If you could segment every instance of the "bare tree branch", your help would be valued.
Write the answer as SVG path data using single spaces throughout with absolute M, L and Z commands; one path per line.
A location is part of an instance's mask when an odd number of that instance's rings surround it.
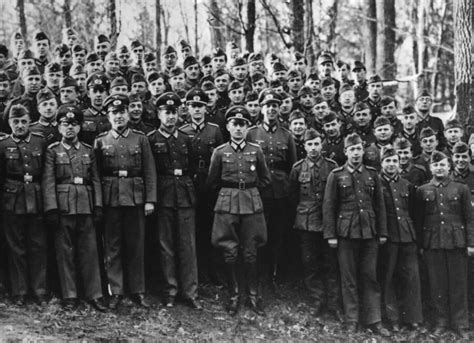
M 264 8 L 265 8 L 272 18 L 275 25 L 277 29 L 277 31 L 281 38 L 286 48 L 291 48 L 292 44 L 286 41 L 284 32 L 283 31 L 279 23 L 278 19 L 266 1 L 267 0 L 260 0 L 260 2 Z
M 212 17 L 216 20 L 221 24 L 226 27 L 231 31 L 237 34 L 241 35 L 245 35 L 245 33 L 237 30 L 231 26 L 227 24 L 216 15 L 214 13 L 207 4 L 204 4 L 204 5 L 208 10 Z M 214 27 L 215 27 L 209 20 L 208 18 L 208 20 L 209 24 Z

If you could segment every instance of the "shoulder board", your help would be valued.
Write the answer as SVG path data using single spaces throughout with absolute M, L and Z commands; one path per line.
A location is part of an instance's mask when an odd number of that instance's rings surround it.
M 104 131 L 106 132 L 103 132 L 97 135 L 96 138 L 102 137 L 108 134 L 108 131 Z
M 80 143 L 86 147 L 90 148 L 90 149 L 94 148 L 92 146 L 86 143 L 82 142 Z
M 207 125 L 217 127 L 215 128 L 220 128 L 219 125 L 216 124 L 211 122 L 207 122 Z
M 178 133 L 184 134 L 184 135 L 188 136 L 188 133 L 187 132 L 182 130 L 182 127 L 181 127 L 177 129 Z
M 226 143 L 223 144 L 219 146 L 214 148 L 214 150 L 218 150 L 223 148 L 228 144 Z
M 185 123 L 185 124 L 178 128 L 178 129 L 182 129 L 186 128 L 190 126 L 190 123 Z
M 413 168 L 414 167 L 423 171 L 424 172 L 426 172 L 426 170 L 424 166 L 417 164 L 413 164 Z
M 332 172 L 339 172 L 344 170 L 344 166 L 340 166 L 332 170 Z
M 42 133 L 38 132 L 31 132 L 31 135 L 44 138 L 44 135 Z
M 59 145 L 60 142 L 58 141 L 56 142 L 55 142 L 49 145 L 47 148 L 48 149 L 54 148 L 54 147 Z
M 249 146 L 260 147 L 260 145 L 256 143 L 251 142 L 247 142 L 247 144 L 251 145 Z
M 286 132 L 291 134 L 291 131 L 288 129 L 284 127 L 280 126 L 279 128 L 283 130 L 283 131 L 287 131 Z
M 36 122 L 29 123 L 31 124 L 29 125 L 30 127 L 38 124 L 38 121 L 34 121 Z
M 248 129 L 248 130 L 252 130 L 258 128 L 258 126 L 256 125 L 252 125 L 254 126 L 250 126 Z
M 0 137 L 0 141 L 2 141 L 10 137 L 10 135 L 1 135 Z
M 337 162 L 329 158 L 324 157 L 324 161 L 325 160 L 330 163 L 333 164 L 335 164 L 337 166 L 338 165 Z
M 154 134 L 157 130 L 158 129 L 155 129 L 151 131 L 146 134 L 148 136 L 150 136 Z
M 143 135 L 145 135 L 145 133 L 144 132 L 140 130 L 132 129 L 132 132 Z
M 365 165 L 365 168 L 369 170 L 377 172 L 377 169 L 371 166 Z
M 293 168 L 294 168 L 302 164 L 304 160 L 305 159 L 302 159 L 293 164 Z

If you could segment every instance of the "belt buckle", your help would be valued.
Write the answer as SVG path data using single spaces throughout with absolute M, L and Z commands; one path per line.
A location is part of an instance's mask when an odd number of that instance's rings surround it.
M 83 183 L 83 178 L 81 177 L 74 177 L 73 182 L 74 184 L 78 185 L 82 185 Z
M 25 183 L 29 183 L 33 181 L 33 176 L 28 174 L 25 174 L 24 177 L 24 181 Z
M 205 161 L 201 159 L 201 160 L 198 161 L 198 168 L 203 169 L 205 168 Z
M 245 181 L 239 181 L 239 190 L 244 190 L 246 189 L 246 185 Z
M 182 176 L 183 174 L 182 169 L 174 169 L 174 175 L 177 176 Z
M 128 176 L 128 171 L 126 170 L 119 170 L 118 175 L 119 177 L 124 178 Z

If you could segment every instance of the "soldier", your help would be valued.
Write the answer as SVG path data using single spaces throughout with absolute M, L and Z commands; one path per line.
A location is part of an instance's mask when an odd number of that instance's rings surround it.
M 203 77 L 212 75 L 212 70 L 211 57 L 208 55 L 202 56 L 200 64 L 203 75 Z
M 271 80 L 278 80 L 283 83 L 282 84 L 286 85 L 287 78 L 286 77 L 288 69 L 284 64 L 280 62 L 275 62 L 272 66 Z
M 347 329 L 351 332 L 356 332 L 358 323 L 368 326 L 376 333 L 386 336 L 390 334 L 381 324 L 380 297 L 380 290 L 376 275 L 378 245 L 386 243 L 387 237 L 386 214 L 383 195 L 379 178 L 375 169 L 363 164 L 363 140 L 356 134 L 349 134 L 344 141 L 344 151 L 347 156 L 346 164 L 333 170 L 328 176 L 323 205 L 323 214 L 324 236 L 332 248 L 337 248 L 338 259 L 342 284 L 342 295 Z M 358 275 L 362 276 L 359 280 Z
M 41 84 L 42 78 L 38 69 L 36 66 L 23 69 L 22 76 L 21 76 L 24 87 L 24 93 L 20 96 L 12 99 L 5 109 L 1 131 L 7 133 L 11 133 L 11 129 L 8 125 L 9 121 L 9 117 L 10 110 L 13 105 L 20 104 L 26 107 L 31 121 L 37 121 L 40 115 L 38 111 L 37 106 L 36 96 L 41 88 Z
M 323 216 L 322 207 L 327 177 L 331 171 L 337 167 L 337 163 L 321 156 L 322 144 L 322 136 L 313 129 L 307 129 L 304 135 L 304 148 L 308 157 L 299 161 L 293 166 L 290 176 L 290 194 L 292 201 L 296 206 L 296 217 L 293 228 L 299 232 L 299 247 L 303 269 L 304 284 L 313 300 L 312 304 L 317 313 L 324 307 L 328 308 L 336 305 L 331 300 L 337 299 L 340 290 L 337 284 L 337 265 L 335 261 L 336 257 L 334 249 L 330 249 L 323 235 Z M 329 295 L 337 295 L 332 297 Z
M 287 81 L 288 91 L 289 93 L 294 99 L 298 97 L 298 93 L 300 89 L 303 85 L 304 81 L 301 74 L 299 70 L 294 69 L 290 69 L 287 74 Z
M 67 77 L 62 78 L 60 84 L 59 92 L 60 96 L 60 104 L 66 104 L 71 106 L 75 106 L 80 105 L 78 87 L 77 82 L 74 78 L 70 76 L 65 76 Z
M 380 171 L 381 167 L 381 157 L 382 149 L 391 146 L 393 133 L 393 127 L 392 127 L 389 119 L 384 116 L 379 116 L 374 123 L 374 134 L 376 141 L 365 148 L 364 155 L 364 164 L 373 167 L 379 171 Z
M 309 87 L 312 91 L 314 95 L 315 96 L 320 95 L 321 89 L 321 81 L 317 73 L 312 73 L 308 75 L 305 82 L 305 85 Z
M 420 145 L 422 152 L 418 156 L 413 159 L 413 162 L 422 166 L 426 169 L 429 180 L 432 176 L 431 173 L 430 162 L 430 158 L 432 154 L 439 146 L 439 142 L 436 134 L 431 127 L 426 127 L 420 132 L 419 139 Z
M 206 282 L 209 278 L 213 281 L 217 281 L 216 273 L 217 263 L 217 255 L 212 251 L 211 240 L 211 233 L 213 217 L 213 212 L 212 210 L 216 200 L 214 194 L 210 194 L 206 184 L 207 177 L 212 153 L 216 147 L 222 145 L 223 141 L 222 135 L 219 126 L 205 121 L 206 106 L 208 102 L 208 96 L 200 89 L 196 88 L 189 91 L 186 96 L 186 103 L 191 119 L 191 123 L 183 125 L 180 130 L 188 135 L 191 140 L 192 149 L 188 159 L 192 169 L 195 173 L 192 176 L 196 191 L 197 202 L 196 203 L 196 223 L 197 233 L 196 237 L 198 261 L 198 268 L 201 282 Z
M 314 95 L 311 89 L 307 86 L 302 86 L 298 92 L 298 98 L 297 96 L 300 111 L 304 114 L 306 118 L 310 118 L 313 116 L 312 111 L 312 109 L 315 103 Z
M 325 78 L 321 83 L 321 94 L 322 98 L 326 101 L 328 105 L 330 110 L 335 112 L 338 113 L 341 109 L 341 107 L 338 101 L 337 93 L 339 88 L 336 88 L 336 84 L 332 78 Z
M 60 44 L 55 48 L 55 52 L 56 62 L 60 64 L 61 68 L 62 68 L 63 76 L 67 76 L 73 63 L 72 60 L 72 56 L 71 51 L 68 45 L 64 44 Z
M 63 72 L 61 66 L 58 64 L 60 63 L 52 62 L 48 64 L 47 64 L 44 72 L 43 77 L 46 83 L 46 87 L 50 89 L 55 95 L 59 103 L 60 96 L 59 95 L 59 90 L 60 82 L 63 76 Z
M 8 247 L 9 267 L 11 287 L 15 305 L 22 307 L 25 303 L 25 296 L 31 288 L 38 303 L 43 307 L 46 303 L 47 285 L 46 281 L 47 249 L 45 229 L 43 223 L 41 198 L 42 194 L 40 180 L 43 170 L 43 160 L 46 147 L 46 142 L 41 135 L 29 131 L 30 117 L 27 108 L 19 104 L 12 106 L 9 115 L 9 124 L 12 130 L 12 134 L 0 138 L 0 182 L 3 190 L 2 195 L 4 229 Z
M 323 144 L 322 155 L 325 157 L 335 161 L 339 165 L 343 165 L 347 159 L 346 155 L 344 151 L 344 139 L 341 133 L 341 123 L 339 119 L 334 112 L 331 111 L 323 117 L 322 121 L 325 138 Z
M 85 62 L 85 69 L 88 76 L 89 77 L 95 73 L 104 72 L 104 63 L 103 61 L 97 53 L 93 52 L 92 52 L 87 55 Z
M 177 52 L 175 48 L 170 45 L 164 50 L 163 55 L 163 60 L 164 62 L 162 71 L 167 75 L 170 76 L 170 71 L 176 66 L 177 62 Z
M 402 128 L 401 132 L 397 135 L 406 139 L 410 142 L 413 149 L 413 156 L 417 156 L 421 153 L 421 149 L 419 139 L 419 133 L 416 129 L 416 125 L 418 120 L 418 115 L 414 107 L 410 105 L 406 105 L 402 110 L 402 112 L 399 117 L 402 124 Z
M 444 127 L 443 123 L 441 119 L 433 116 L 431 114 L 433 100 L 431 94 L 424 88 L 419 94 L 416 100 L 415 107 L 417 111 L 418 115 L 418 119 L 416 127 L 417 132 L 420 133 L 424 128 L 429 127 L 435 132 L 437 141 L 439 145 L 438 148 L 441 152 L 445 145 L 444 134 Z
M 446 141 L 446 145 L 444 151 L 444 152 L 450 159 L 453 154 L 453 149 L 456 144 L 461 141 L 464 136 L 464 131 L 463 127 L 461 123 L 458 119 L 452 119 L 454 120 L 449 120 L 446 124 L 444 132 L 444 136 Z
M 251 120 L 250 126 L 258 125 L 261 124 L 261 107 L 258 100 L 258 93 L 252 90 L 252 91 L 247 92 L 246 96 L 245 97 L 245 106 L 248 111 L 250 115 L 250 122 Z
M 101 133 L 110 130 L 111 126 L 106 113 L 105 110 L 104 102 L 108 95 L 109 85 L 110 84 L 108 79 L 104 73 L 95 73 L 88 77 L 87 82 L 88 95 L 90 99 L 90 107 L 84 111 L 84 119 L 79 136 L 79 140 L 87 144 L 93 144 L 95 138 Z
M 33 36 L 33 47 L 35 54 L 36 58 L 35 63 L 41 74 L 45 73 L 45 66 L 49 63 L 48 58 L 50 47 L 50 40 L 44 32 L 40 31 L 36 31 Z
M 227 309 L 230 315 L 235 315 L 238 311 L 240 296 L 240 289 L 237 277 L 237 265 L 240 249 L 242 251 L 245 275 L 248 287 L 250 306 L 258 315 L 264 315 L 264 311 L 258 296 L 258 279 L 257 256 L 258 248 L 264 246 L 267 240 L 267 229 L 259 189 L 263 189 L 270 184 L 270 174 L 267 168 L 262 150 L 257 144 L 247 142 L 245 138 L 250 120 L 250 116 L 247 110 L 241 106 L 230 108 L 226 114 L 227 127 L 231 137 L 229 142 L 215 149 L 212 156 L 207 183 L 210 189 L 220 192 L 214 209 L 215 213 L 212 234 L 212 244 L 222 250 L 228 271 L 228 284 L 230 297 Z
M 430 158 L 430 166 L 433 177 L 430 182 L 418 188 L 417 193 L 417 224 L 428 274 L 428 278 L 430 290 L 430 300 L 434 309 L 434 329 L 433 334 L 436 336 L 444 333 L 449 324 L 463 339 L 470 339 L 467 331 L 469 326 L 467 277 L 468 273 L 468 256 L 474 255 L 474 230 L 472 226 L 472 216 L 471 193 L 468 186 L 451 180 L 449 176 L 450 164 L 447 156 L 441 152 L 435 151 Z
M 80 44 L 76 44 L 71 48 L 72 50 L 72 54 L 73 64 L 76 65 L 80 65 L 84 66 L 86 61 L 87 51 L 85 47 Z
M 183 40 L 180 41 L 181 51 L 181 55 L 183 60 L 184 60 L 188 57 L 192 55 L 192 51 L 191 46 L 187 41 Z
M 355 106 L 355 112 L 352 119 L 352 132 L 356 133 L 362 138 L 365 143 L 365 147 L 375 142 L 376 140 L 373 129 L 371 124 L 372 122 L 372 116 L 371 111 L 369 107 L 366 103 L 362 102 L 358 102 Z
M 369 77 L 367 84 L 368 96 L 364 101 L 368 104 L 371 110 L 373 118 L 373 122 L 379 116 L 381 115 L 381 100 L 383 92 L 383 84 L 380 76 L 376 74 Z
M 158 62 L 156 56 L 156 54 L 152 53 L 145 53 L 143 60 L 143 65 L 144 75 L 147 75 L 152 72 L 158 72 Z
M 152 125 L 143 121 L 143 102 L 138 94 L 134 94 L 129 96 L 129 102 L 128 109 L 130 117 L 130 121 L 128 123 L 129 128 L 142 132 L 145 134 L 147 134 L 156 128 Z
M 304 114 L 298 110 L 294 110 L 291 114 L 289 120 L 290 124 L 289 129 L 291 131 L 293 139 L 295 143 L 296 153 L 296 160 L 299 161 L 305 157 L 306 157 L 305 142 L 304 137 L 307 130 L 306 120 Z
M 271 184 L 262 191 L 262 197 L 264 204 L 265 219 L 268 227 L 269 240 L 265 258 L 272 268 L 272 279 L 275 284 L 282 254 L 282 250 L 284 239 L 289 232 L 290 224 L 286 211 L 289 205 L 289 174 L 293 165 L 296 161 L 296 148 L 290 131 L 281 127 L 278 122 L 280 99 L 277 93 L 271 90 L 265 90 L 260 94 L 259 99 L 264 117 L 263 124 L 259 126 L 250 128 L 247 134 L 247 141 L 259 144 L 264 152 L 266 162 L 271 174 Z
M 340 60 L 339 59 L 336 63 L 336 70 L 338 77 L 338 79 L 341 83 L 341 88 L 343 84 L 347 84 L 351 86 L 351 87 L 354 86 L 354 82 L 355 81 L 350 78 L 351 71 L 350 67 L 348 63 Z
M 190 162 L 190 157 L 193 153 L 191 141 L 188 135 L 177 128 L 178 115 L 177 110 L 181 104 L 181 100 L 175 93 L 167 92 L 158 98 L 157 105 L 159 118 L 161 123 L 159 129 L 150 132 L 148 136 L 155 160 L 158 177 L 158 205 L 157 212 L 162 269 L 164 274 L 165 284 L 165 297 L 164 302 L 167 307 L 173 307 L 178 291 L 178 286 L 181 290 L 184 300 L 194 309 L 203 310 L 197 298 L 198 283 L 195 234 L 195 210 L 196 200 L 195 189 L 191 177 L 194 173 L 193 166 Z
M 0 71 L 0 118 L 4 118 L 4 111 L 10 98 L 10 79 L 7 73 L 3 71 Z
M 399 157 L 395 149 L 389 147 L 382 150 L 381 162 L 382 170 L 380 174 L 380 179 L 386 207 L 387 219 L 388 241 L 381 249 L 379 261 L 382 265 L 382 277 L 385 312 L 393 333 L 398 332 L 400 324 L 404 324 L 415 331 L 423 320 L 422 313 L 417 241 L 414 224 L 415 204 L 415 189 L 411 183 L 399 176 Z
M 341 86 L 341 84 L 339 81 L 332 77 L 332 73 L 334 69 L 334 62 L 332 57 L 329 53 L 325 52 L 323 52 L 318 58 L 317 64 L 318 63 L 319 76 L 322 82 L 329 80 L 331 80 L 331 83 L 334 84 L 335 90 L 334 96 L 337 98 L 338 97 L 337 93 Z
M 94 51 L 98 54 L 102 61 L 104 61 L 106 56 L 110 51 L 111 49 L 111 45 L 110 40 L 107 36 L 103 34 L 98 34 L 94 39 Z
M 102 181 L 102 186 L 105 228 L 104 233 L 106 269 L 111 297 L 108 307 L 115 310 L 120 303 L 125 290 L 124 285 L 127 283 L 129 292 L 137 303 L 145 308 L 149 306 L 144 296 L 145 289 L 144 268 L 144 249 L 145 217 L 153 212 L 156 201 L 156 172 L 153 160 L 153 156 L 147 138 L 143 133 L 129 129 L 127 125 L 129 120 L 128 105 L 128 98 L 122 95 L 108 96 L 104 103 L 112 129 L 97 136 L 94 146 L 99 171 Z
M 259 94 L 265 89 L 268 87 L 268 82 L 264 74 L 263 74 L 259 72 L 255 72 L 255 73 L 251 75 L 251 82 L 252 90 L 256 91 Z
M 403 129 L 403 125 L 397 117 L 397 108 L 398 102 L 393 97 L 389 96 L 382 96 L 380 103 L 380 107 L 381 115 L 385 116 L 389 119 L 394 131 L 393 135 L 395 136 L 399 134 Z
M 81 108 L 81 110 L 85 110 L 89 105 L 89 99 L 87 95 L 86 73 L 82 65 L 72 65 L 70 72 L 70 76 L 76 80 L 77 86 L 78 97 L 77 98 L 77 106 Z
M 416 188 L 420 186 L 429 180 L 428 175 L 426 170 L 423 166 L 413 163 L 413 148 L 409 140 L 402 137 L 398 137 L 394 142 L 393 146 L 399 156 L 400 168 L 400 173 L 401 177 L 406 179 Z
M 348 124 L 352 122 L 352 119 L 355 112 L 355 108 L 356 100 L 355 92 L 350 84 L 343 84 L 339 90 L 339 102 L 341 105 L 341 109 L 339 113 L 341 119 L 345 124 L 344 126 L 348 127 Z M 348 129 L 345 129 L 344 132 L 348 132 Z
M 105 57 L 104 64 L 104 70 L 106 75 L 109 79 L 110 80 L 114 80 L 116 77 L 123 76 L 120 70 L 120 62 L 118 58 L 117 53 L 112 51 L 112 52 L 107 53 Z
M 85 298 L 95 308 L 100 311 L 106 310 L 102 300 L 102 296 L 94 219 L 100 219 L 102 212 L 102 191 L 95 158 L 92 147 L 79 142 L 78 135 L 83 115 L 79 108 L 72 106 L 61 106 L 58 111 L 57 118 L 62 141 L 51 144 L 46 151 L 45 164 L 42 181 L 44 208 L 46 217 L 55 221 L 58 227 L 54 232 L 55 236 L 55 247 L 62 294 L 64 304 L 67 309 L 74 309 L 77 305 L 78 290 L 77 279 L 81 279 Z
M 464 183 L 468 185 L 472 194 L 474 191 L 474 174 L 472 171 L 474 167 L 471 163 L 472 157 L 472 153 L 467 144 L 459 142 L 454 145 L 452 152 L 453 169 L 450 174 L 452 179 L 458 182 Z
M 199 86 L 199 80 L 201 76 L 201 72 L 200 68 L 199 63 L 195 57 L 193 56 L 189 56 L 184 59 L 183 66 L 186 75 L 185 90 L 188 91 L 193 88 Z
M 248 58 L 249 71 L 249 75 L 252 76 L 257 73 L 261 73 L 262 75 L 266 75 L 266 71 L 264 63 L 264 59 L 262 53 L 258 52 L 254 52 L 256 53 L 251 53 Z
M 57 100 L 53 93 L 47 88 L 43 88 L 38 92 L 37 97 L 38 110 L 40 114 L 39 120 L 35 122 L 30 124 L 29 131 L 38 133 L 45 138 L 48 145 L 59 140 L 61 136 L 59 132 L 56 119 L 56 115 L 58 107 Z

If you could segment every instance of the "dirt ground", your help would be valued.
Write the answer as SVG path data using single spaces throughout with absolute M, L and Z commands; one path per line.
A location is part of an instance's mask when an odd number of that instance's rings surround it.
M 244 305 L 235 317 L 230 317 L 225 310 L 224 303 L 227 298 L 225 288 L 213 286 L 203 286 L 200 290 L 200 298 L 204 309 L 201 313 L 177 302 L 177 307 L 169 309 L 162 306 L 160 297 L 155 295 L 147 295 L 153 306 L 149 309 L 139 308 L 127 298 L 116 312 L 99 313 L 84 302 L 76 311 L 64 311 L 58 298 L 53 297 L 46 307 L 41 308 L 31 302 L 24 308 L 13 306 L 5 297 L 0 306 L 0 336 L 1 340 L 16 341 L 47 340 L 114 341 L 132 342 L 160 340 L 191 340 L 222 341 L 273 340 L 358 341 L 411 341 L 456 340 L 454 333 L 448 333 L 441 337 L 434 337 L 427 333 L 405 331 L 388 338 L 377 336 L 368 330 L 362 330 L 356 334 L 349 335 L 334 316 L 324 313 L 320 315 L 316 314 L 301 284 L 297 281 L 284 283 L 276 291 L 265 290 L 266 317 L 258 317 Z

